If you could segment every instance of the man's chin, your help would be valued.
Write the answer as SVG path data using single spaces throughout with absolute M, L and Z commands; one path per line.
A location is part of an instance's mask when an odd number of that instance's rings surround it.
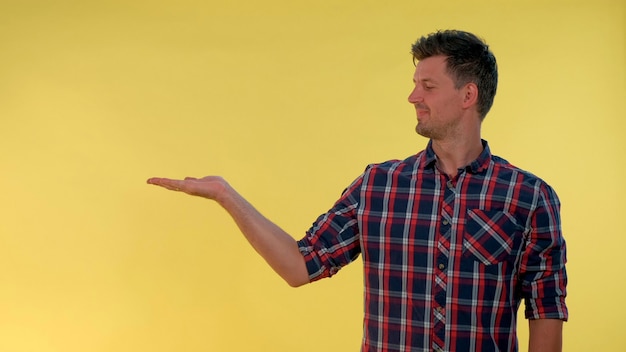
M 415 129 L 416 133 L 422 136 L 427 138 L 431 138 L 431 134 L 429 130 L 425 129 L 424 127 L 419 124 L 418 124 Z

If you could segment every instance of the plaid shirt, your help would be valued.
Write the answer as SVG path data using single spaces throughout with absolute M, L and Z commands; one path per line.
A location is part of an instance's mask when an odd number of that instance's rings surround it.
M 425 151 L 401 161 L 396 160 L 368 166 L 365 172 L 347 188 L 331 210 L 319 217 L 298 245 L 305 259 L 311 281 L 331 276 L 362 254 L 364 269 L 364 330 L 361 351 L 517 351 L 516 324 L 517 312 L 521 299 L 525 300 L 525 316 L 529 319 L 551 318 L 567 320 L 566 296 L 565 243 L 561 233 L 558 198 L 550 186 L 535 176 L 513 166 L 501 158 L 491 155 L 487 142 L 483 140 L 484 150 L 480 156 L 451 179 L 436 168 L 436 156 L 430 143 Z

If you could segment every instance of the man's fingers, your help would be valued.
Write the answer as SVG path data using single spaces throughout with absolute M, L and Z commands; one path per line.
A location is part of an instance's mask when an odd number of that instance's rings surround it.
M 184 186 L 185 184 L 183 180 L 178 180 L 163 178 L 152 178 L 148 179 L 147 183 L 163 187 L 169 190 L 180 191 L 184 190 Z
M 147 179 L 147 183 L 159 186 L 170 190 L 182 192 L 190 195 L 202 197 L 209 199 L 215 199 L 217 195 L 224 191 L 225 188 L 229 186 L 227 184 L 220 176 L 208 176 L 203 178 L 187 177 L 182 180 L 155 177 Z
M 159 185 L 160 185 L 160 183 L 162 179 L 158 178 L 149 178 L 147 181 L 148 184 Z

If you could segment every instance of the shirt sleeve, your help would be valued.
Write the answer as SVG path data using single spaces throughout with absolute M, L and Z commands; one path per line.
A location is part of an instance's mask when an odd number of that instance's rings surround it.
M 522 286 L 522 295 L 525 301 L 525 318 L 530 319 L 560 319 L 566 321 L 568 317 L 568 311 L 565 303 L 567 279 L 565 264 L 566 264 L 566 244 L 562 235 L 560 219 L 560 203 L 556 194 L 548 185 L 541 183 L 539 187 L 537 206 L 530 219 L 530 231 L 526 248 L 520 266 L 520 278 Z
M 323 278 L 332 276 L 344 266 L 355 260 L 360 255 L 360 234 L 357 216 L 361 188 L 363 181 L 363 174 L 343 192 L 341 197 L 328 212 L 319 216 L 310 229 L 306 232 L 306 236 L 298 242 L 299 249 L 305 259 L 310 281 L 315 281 Z

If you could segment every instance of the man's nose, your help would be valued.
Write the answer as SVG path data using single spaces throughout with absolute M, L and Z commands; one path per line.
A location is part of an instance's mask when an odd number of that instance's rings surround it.
M 422 101 L 422 96 L 418 85 L 416 85 L 408 97 L 408 102 L 412 104 L 414 104 L 418 103 Z

